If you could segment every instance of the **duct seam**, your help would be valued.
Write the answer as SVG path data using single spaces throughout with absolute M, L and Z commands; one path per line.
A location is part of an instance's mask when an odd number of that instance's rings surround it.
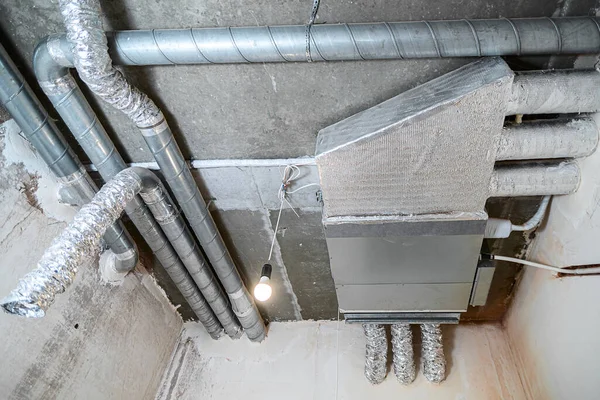
M 68 67 L 72 65 L 67 55 L 63 50 L 61 45 L 62 39 L 62 35 L 50 35 L 47 40 L 46 44 L 48 51 L 48 53 L 56 63 L 64 67 Z
M 387 374 L 387 353 L 388 347 L 386 334 L 384 325 L 376 324 L 363 324 L 363 327 L 366 339 L 365 365 L 364 372 L 366 379 L 372 384 L 378 384 L 384 381 Z
M 423 374 L 431 383 L 441 383 L 445 378 L 446 363 L 443 350 L 442 335 L 440 324 L 421 324 L 422 342 Z
M 409 324 L 393 324 L 391 326 L 394 372 L 399 382 L 405 385 L 412 383 L 416 376 L 416 372 L 414 360 L 414 352 L 412 340 L 412 332 Z
M 76 84 L 74 80 L 70 74 L 61 77 L 56 79 L 52 81 L 43 81 L 38 83 L 46 95 L 51 96 L 56 96 L 60 95 L 65 94 L 76 88 Z

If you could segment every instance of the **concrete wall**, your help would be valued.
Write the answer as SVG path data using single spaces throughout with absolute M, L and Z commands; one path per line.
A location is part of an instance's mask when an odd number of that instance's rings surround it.
M 597 399 L 600 388 L 600 382 L 597 377 L 600 366 L 600 341 L 597 336 L 600 331 L 600 290 L 600 276 L 557 278 L 549 271 L 528 269 L 525 272 L 506 320 L 507 333 L 524 374 L 524 384 L 530 399 L 565 400 L 569 399 L 588 400 Z
M 597 336 L 600 331 L 600 276 L 570 276 L 558 278 L 551 272 L 527 267 L 506 320 L 507 330 L 526 375 L 527 389 L 533 399 L 596 399 L 600 390 L 597 372 L 600 367 L 600 341 Z M 528 255 L 529 259 L 561 267 L 577 265 L 600 264 L 600 248 L 597 243 L 600 236 L 600 174 L 600 150 L 579 162 L 583 173 L 580 188 L 574 195 L 553 197 L 549 215 L 536 236 Z
M 102 283 L 99 275 L 97 261 L 81 267 L 75 282 L 64 294 L 59 295 L 45 318 L 33 320 L 0 313 L 0 397 L 4 399 L 153 399 L 180 332 L 182 321 L 148 273 L 140 266 L 117 287 Z M 50 242 L 65 226 L 63 219 L 70 219 L 74 210 L 57 204 L 55 199 L 56 183 L 35 156 L 24 145 L 15 124 L 11 122 L 0 126 L 0 292 L 0 297 L 7 295 L 15 286 L 19 278 L 35 267 L 36 263 Z M 13 164 L 21 157 L 24 162 Z

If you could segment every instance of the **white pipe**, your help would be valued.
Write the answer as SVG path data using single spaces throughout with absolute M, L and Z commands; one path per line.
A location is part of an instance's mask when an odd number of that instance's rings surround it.
M 528 231 L 533 229 L 537 227 L 541 222 L 546 213 L 547 208 L 551 198 L 551 196 L 545 196 L 542 200 L 538 209 L 534 216 L 522 225 L 512 225 L 512 231 Z

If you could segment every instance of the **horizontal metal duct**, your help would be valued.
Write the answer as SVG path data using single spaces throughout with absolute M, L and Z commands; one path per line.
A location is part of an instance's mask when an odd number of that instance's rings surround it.
M 590 118 L 576 118 L 573 119 L 533 122 L 510 125 L 504 128 L 500 140 L 496 157 L 496 161 L 509 160 L 526 160 L 560 158 L 576 158 L 589 156 L 598 146 L 598 128 L 594 120 Z
M 429 21 L 412 22 L 333 24 L 321 24 L 310 26 L 310 46 L 307 46 L 307 27 L 302 25 L 292 26 L 271 26 L 142 30 L 113 32 L 108 34 L 111 57 L 116 64 L 127 65 L 154 65 L 179 64 L 290 62 L 462 57 L 551 54 L 592 54 L 600 52 L 600 17 L 567 17 L 563 18 L 541 18 Z

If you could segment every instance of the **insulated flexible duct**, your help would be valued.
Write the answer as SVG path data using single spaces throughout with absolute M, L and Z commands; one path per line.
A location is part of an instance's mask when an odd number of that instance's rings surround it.
M 392 324 L 391 327 L 393 359 L 393 365 L 395 374 L 399 382 L 405 385 L 412 383 L 416 376 L 416 371 L 414 357 L 413 338 L 410 324 Z
M 423 371 L 424 376 L 431 382 L 436 383 L 440 383 L 445 379 L 446 367 L 446 363 L 443 348 L 441 326 L 438 324 L 421 324 L 422 341 L 422 347 Z
M 71 201 L 81 203 L 89 201 L 98 189 L 70 148 L 52 120 L 48 116 L 43 107 L 12 61 L 4 48 L 0 44 L 0 101 L 2 105 L 13 117 L 27 139 L 34 147 L 53 173 L 61 181 L 62 191 L 66 190 Z M 138 255 L 132 238 L 124 228 L 121 222 L 117 222 L 112 226 L 107 228 L 104 239 L 115 255 L 115 270 L 122 272 L 127 272 L 133 269 L 137 263 Z
M 105 36 L 102 26 L 100 5 L 97 0 L 60 0 L 59 4 L 67 30 L 67 37 L 72 46 L 75 66 L 81 77 L 92 90 L 111 105 L 125 113 L 141 131 L 147 143 L 161 168 L 163 174 L 221 281 L 231 301 L 234 311 L 250 340 L 255 341 L 262 341 L 266 334 L 266 328 L 252 298 L 245 287 L 229 253 L 220 235 L 186 163 L 160 110 L 147 96 L 129 84 L 121 73 L 113 68 L 109 55 Z
M 42 317 L 53 302 L 57 294 L 64 292 L 72 282 L 78 269 L 82 264 L 96 256 L 100 249 L 100 238 L 108 227 L 117 220 L 127 205 L 140 192 L 145 193 L 149 199 L 156 201 L 152 206 L 157 210 L 169 210 L 174 208 L 166 196 L 157 195 L 164 192 L 159 180 L 149 171 L 141 168 L 130 168 L 121 172 L 113 179 L 105 184 L 89 203 L 83 206 L 69 225 L 52 243 L 41 258 L 36 269 L 25 276 L 19 283 L 16 289 L 0 302 L 0 306 L 7 312 L 28 317 Z M 204 299 L 192 290 L 182 292 L 195 301 L 197 314 L 211 336 L 216 339 L 221 336 L 223 329 Z M 164 214 L 157 212 L 158 219 Z
M 376 324 L 363 324 L 366 341 L 365 362 L 364 375 L 371 384 L 378 384 L 384 381 L 387 374 L 387 354 L 388 348 L 387 337 L 384 325 Z

